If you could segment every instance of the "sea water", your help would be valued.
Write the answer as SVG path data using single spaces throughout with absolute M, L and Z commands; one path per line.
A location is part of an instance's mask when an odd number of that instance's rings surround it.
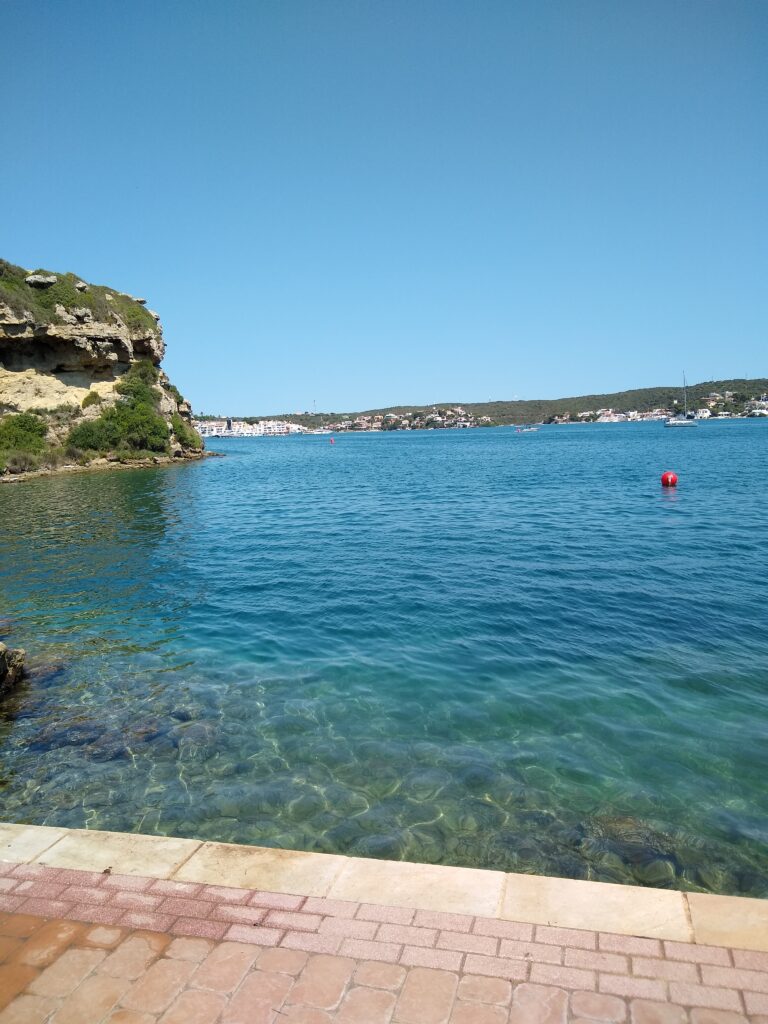
M 668 431 L 660 423 L 553 427 L 522 435 L 509 428 L 372 434 L 231 440 L 210 443 L 227 457 L 176 467 L 55 476 L 0 486 L 0 612 L 6 643 L 28 649 L 30 677 L 0 704 L 0 820 L 128 831 L 768 897 L 768 421 L 705 422 L 692 431 Z M 674 491 L 658 485 L 666 468 L 681 477 Z

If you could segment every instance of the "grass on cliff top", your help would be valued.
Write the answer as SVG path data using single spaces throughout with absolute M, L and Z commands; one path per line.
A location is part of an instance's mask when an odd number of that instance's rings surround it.
M 34 288 L 26 283 L 27 271 L 4 260 L 0 260 L 0 302 L 6 302 L 16 313 L 31 312 L 37 322 L 48 323 L 62 322 L 55 312 L 56 305 L 60 304 L 67 309 L 88 307 L 96 320 L 109 321 L 111 312 L 117 313 L 124 321 L 132 333 L 158 331 L 156 322 L 146 308 L 128 297 L 105 286 L 89 285 L 88 291 L 80 292 L 74 285 L 82 279 L 72 273 L 61 273 L 40 269 L 33 272 L 43 274 L 55 273 L 59 280 L 49 288 Z

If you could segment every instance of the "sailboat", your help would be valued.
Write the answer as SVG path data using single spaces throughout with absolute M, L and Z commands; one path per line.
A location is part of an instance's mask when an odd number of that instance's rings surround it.
M 664 427 L 696 427 L 697 423 L 693 413 L 688 413 L 687 400 L 687 384 L 685 374 L 683 376 L 684 412 L 672 417 L 665 419 Z

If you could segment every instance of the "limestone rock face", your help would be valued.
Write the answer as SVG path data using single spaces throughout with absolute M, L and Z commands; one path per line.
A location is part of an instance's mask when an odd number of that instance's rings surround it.
M 25 650 L 9 648 L 0 641 L 0 697 L 5 692 L 13 688 L 19 681 L 23 675 L 25 656 Z
M 47 373 L 76 372 L 87 368 L 92 371 L 95 379 L 101 374 L 124 371 L 135 359 L 148 358 L 157 366 L 166 352 L 161 329 L 155 322 L 154 327 L 129 327 L 117 311 L 111 312 L 108 320 L 97 320 L 91 308 L 78 306 L 67 308 L 58 303 L 54 309 L 58 322 L 41 322 L 29 310 L 17 311 L 0 300 L 0 360 L 7 370 L 23 370 L 31 367 Z

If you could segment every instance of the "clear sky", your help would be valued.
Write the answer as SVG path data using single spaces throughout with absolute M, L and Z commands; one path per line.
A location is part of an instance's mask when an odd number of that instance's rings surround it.
M 161 313 L 169 350 L 165 366 L 199 412 L 262 413 L 311 409 L 336 411 L 405 403 L 548 397 L 678 382 L 768 373 L 768 2 L 761 0 L 150 0 L 0 0 L 2 115 L 0 255 L 24 266 L 67 270 L 145 297 Z

